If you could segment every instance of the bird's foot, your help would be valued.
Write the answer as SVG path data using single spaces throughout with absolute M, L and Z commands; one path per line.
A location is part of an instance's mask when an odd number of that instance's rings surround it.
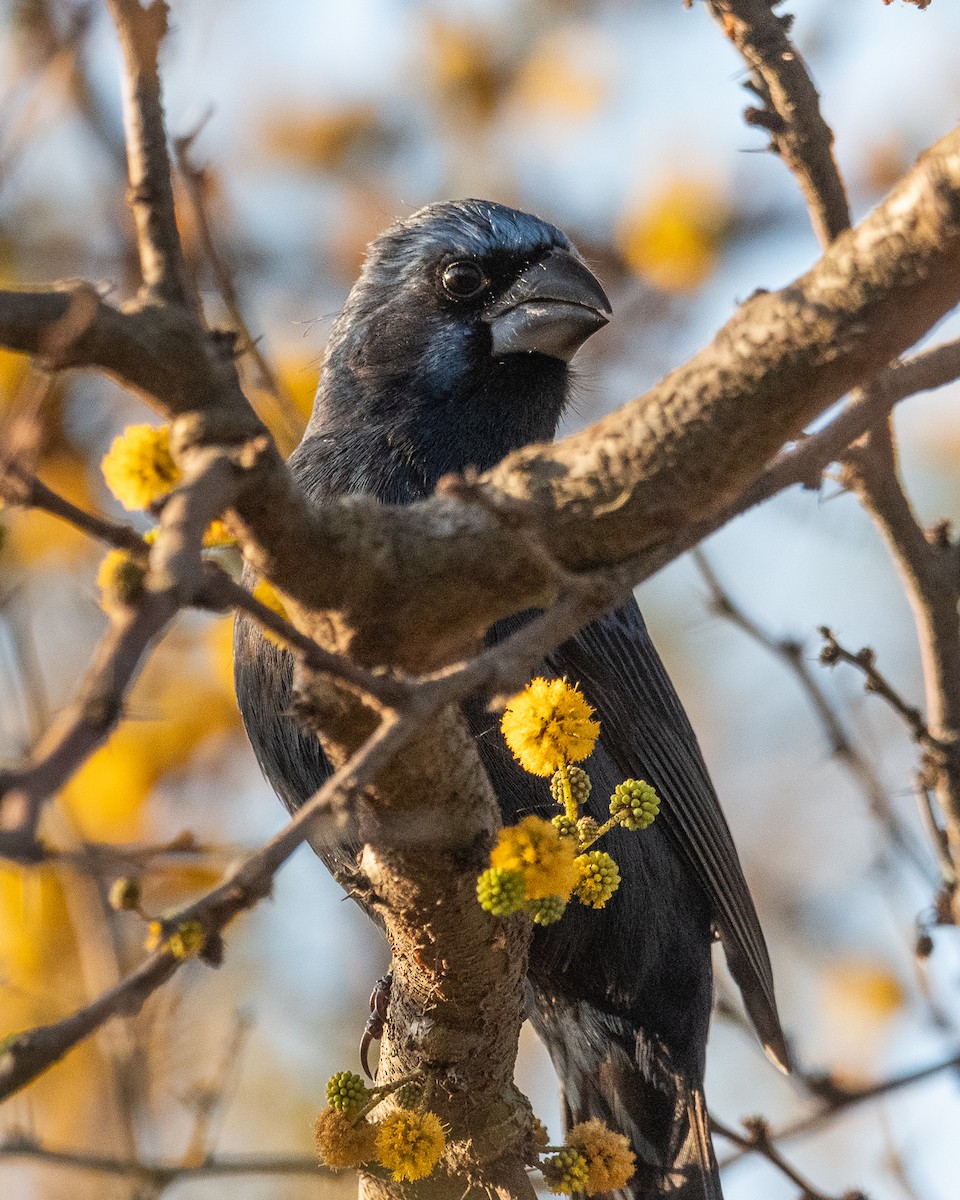
M 370 1014 L 366 1022 L 359 1050 L 360 1061 L 364 1072 L 369 1079 L 373 1080 L 374 1076 L 368 1066 L 368 1054 L 371 1043 L 375 1040 L 380 1040 L 384 1031 L 389 1004 L 393 977 L 392 972 L 388 972 L 377 980 L 370 997 Z

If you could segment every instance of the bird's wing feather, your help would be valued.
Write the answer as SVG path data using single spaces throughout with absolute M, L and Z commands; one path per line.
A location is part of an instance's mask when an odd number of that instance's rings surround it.
M 593 622 L 547 658 L 550 669 L 580 681 L 601 722 L 605 744 L 625 776 L 645 779 L 657 789 L 663 803 L 659 820 L 680 856 L 708 891 L 731 971 L 767 1052 L 785 1070 L 788 1064 L 788 1053 L 776 1009 L 771 966 L 756 911 L 730 833 L 690 723 L 651 640 L 636 604 L 632 600 Z

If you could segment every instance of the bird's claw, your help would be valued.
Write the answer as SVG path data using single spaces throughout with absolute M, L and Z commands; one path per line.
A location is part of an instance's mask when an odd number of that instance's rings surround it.
M 391 971 L 377 980 L 370 997 L 370 1014 L 366 1022 L 359 1049 L 360 1062 L 366 1076 L 373 1081 L 374 1077 L 368 1065 L 368 1054 L 371 1043 L 382 1038 L 388 1011 L 393 977 Z

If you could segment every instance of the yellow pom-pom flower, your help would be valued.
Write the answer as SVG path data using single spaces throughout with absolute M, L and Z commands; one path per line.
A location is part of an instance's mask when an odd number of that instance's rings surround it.
M 611 1192 L 622 1189 L 635 1172 L 635 1156 L 626 1137 L 611 1130 L 600 1120 L 592 1119 L 573 1126 L 566 1139 L 568 1145 L 583 1155 L 587 1165 L 587 1176 L 585 1190 L 588 1195 Z
M 569 1146 L 565 1146 L 556 1153 L 543 1160 L 541 1168 L 548 1187 L 552 1193 L 572 1195 L 584 1192 L 588 1176 L 588 1165 L 585 1156 L 579 1151 Z
M 315 1144 L 321 1163 L 333 1169 L 355 1168 L 374 1158 L 376 1153 L 377 1127 L 363 1119 L 355 1120 L 348 1114 L 329 1106 L 319 1113 L 315 1121 Z
M 579 873 L 579 880 L 573 892 L 585 906 L 602 909 L 618 888 L 620 883 L 619 871 L 616 863 L 607 852 L 594 850 L 580 855 L 574 860 Z
M 158 428 L 146 424 L 129 426 L 113 442 L 101 464 L 101 468 L 108 487 L 124 507 L 131 510 L 145 509 L 171 491 L 180 481 L 181 473 L 173 459 L 170 449 L 170 431 L 168 425 Z
M 419 1112 L 402 1108 L 384 1118 L 377 1126 L 376 1153 L 377 1161 L 392 1172 L 394 1180 L 416 1181 L 430 1174 L 442 1155 L 445 1147 L 445 1135 L 439 1118 L 431 1111 Z
M 520 873 L 524 879 L 524 892 L 527 900 L 540 900 L 549 897 L 569 898 L 579 879 L 579 873 L 575 863 L 575 847 L 573 839 L 562 837 L 551 821 L 532 815 L 523 819 L 518 825 L 504 828 L 500 831 L 497 844 L 491 853 L 491 866 Z
M 509 748 L 524 769 L 533 775 L 551 777 L 562 765 L 586 759 L 593 750 L 600 728 L 599 723 L 593 719 L 593 710 L 579 691 L 565 680 L 536 678 L 510 702 L 501 719 L 501 730 Z

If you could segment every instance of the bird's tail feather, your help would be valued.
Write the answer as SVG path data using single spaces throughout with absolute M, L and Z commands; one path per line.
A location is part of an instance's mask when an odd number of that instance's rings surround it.
M 618 1200 L 723 1200 L 711 1138 L 702 1084 L 681 1074 L 666 1047 L 635 1028 L 628 1019 L 582 1004 L 539 1000 L 534 1022 L 549 1051 L 564 1088 L 565 1119 L 568 1126 L 592 1118 L 600 1119 L 612 1129 L 627 1136 L 637 1157 L 636 1175 L 617 1196 Z

